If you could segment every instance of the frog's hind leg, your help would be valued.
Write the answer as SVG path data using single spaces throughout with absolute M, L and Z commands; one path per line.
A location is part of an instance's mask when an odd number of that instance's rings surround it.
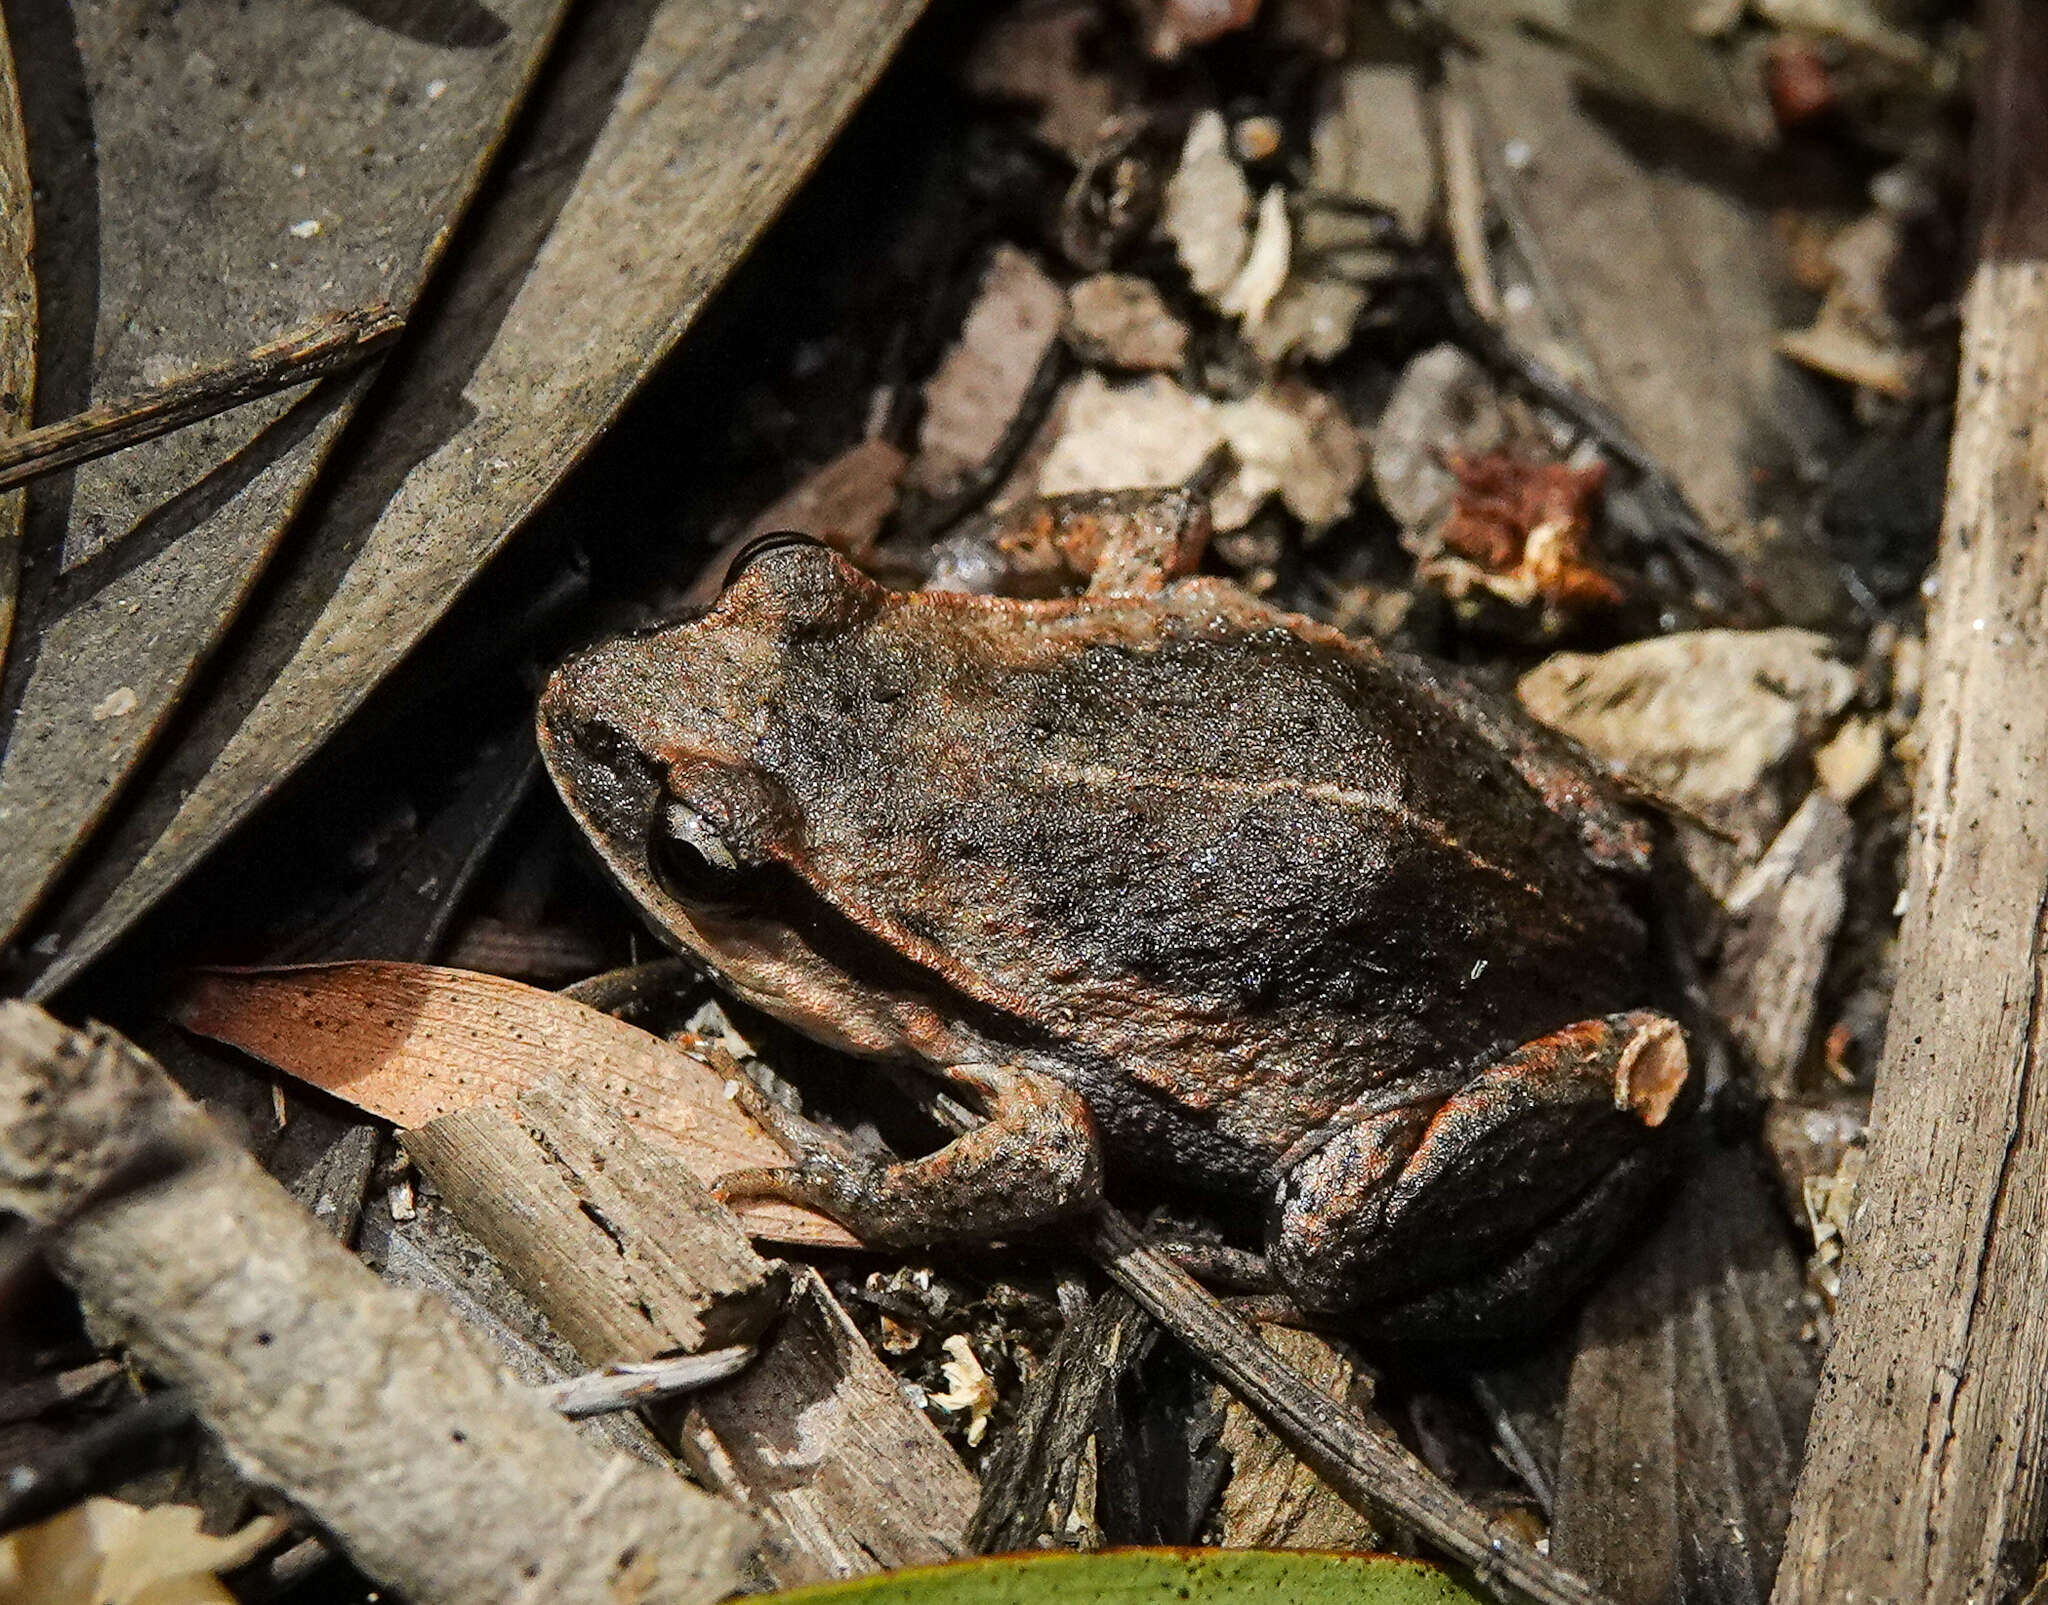
M 1013 1066 L 963 1065 L 947 1070 L 948 1079 L 978 1095 L 988 1115 L 984 1123 L 926 1157 L 902 1163 L 880 1163 L 825 1146 L 759 1099 L 747 1104 L 798 1161 L 789 1168 L 740 1171 L 721 1178 L 715 1191 L 724 1199 L 773 1198 L 804 1205 L 834 1218 L 865 1242 L 878 1246 L 911 1246 L 951 1239 L 986 1239 L 1040 1227 L 1090 1208 L 1100 1200 L 1102 1179 L 1099 1146 L 1093 1121 L 1080 1095 L 1050 1076 Z
M 1370 1113 L 1294 1159 L 1281 1179 L 1269 1228 L 1268 1257 L 1278 1277 L 1303 1308 L 1326 1313 L 1351 1312 L 1388 1331 L 1479 1336 L 1542 1317 L 1578 1289 L 1623 1229 L 1659 1164 L 1657 1135 L 1689 1082 L 1684 1040 L 1674 1021 L 1638 1010 L 1575 1024 L 1519 1047 L 1478 1071 L 1450 1097 Z

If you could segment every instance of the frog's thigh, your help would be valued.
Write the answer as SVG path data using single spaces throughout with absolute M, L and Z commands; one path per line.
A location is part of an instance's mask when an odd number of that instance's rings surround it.
M 1282 1283 L 1305 1308 L 1335 1312 L 1392 1299 L 1473 1274 L 1522 1249 L 1640 1147 L 1648 1132 L 1662 1124 L 1685 1086 L 1688 1060 L 1677 1024 L 1647 1010 L 1577 1023 L 1524 1045 L 1480 1072 L 1441 1105 L 1406 1106 L 1363 1119 L 1303 1156 L 1281 1180 L 1269 1234 L 1269 1260 Z
M 1093 1206 L 1101 1196 L 1101 1164 L 1095 1126 L 1080 1095 L 1053 1077 L 1011 1066 L 953 1066 L 947 1078 L 979 1095 L 988 1114 L 984 1123 L 928 1156 L 904 1163 L 880 1164 L 810 1147 L 791 1168 L 739 1173 L 722 1179 L 718 1190 L 726 1197 L 773 1197 L 825 1212 L 871 1245 L 906 1246 L 950 1239 L 983 1239 L 1033 1229 Z

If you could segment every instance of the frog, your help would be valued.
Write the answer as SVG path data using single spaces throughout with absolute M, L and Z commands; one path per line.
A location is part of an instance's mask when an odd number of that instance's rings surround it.
M 1489 1340 L 1541 1326 L 1577 1298 L 1652 1203 L 1695 1086 L 1683 1027 L 1663 1006 L 1649 910 L 1655 835 L 1591 759 L 1450 670 L 1268 604 L 1228 579 L 1190 573 L 1193 542 L 1152 532 L 1134 554 L 1082 518 L 1098 577 L 1083 593 L 1029 599 L 883 587 L 828 545 L 793 532 L 759 538 L 733 558 L 716 596 L 663 626 L 591 645 L 556 668 L 539 699 L 536 732 L 545 767 L 587 845 L 655 931 L 745 1003 L 853 1056 L 923 1067 L 980 1110 L 981 1121 L 920 1158 L 870 1157 L 787 1118 L 774 1124 L 793 1162 L 724 1176 L 721 1197 L 781 1199 L 823 1212 L 875 1248 L 1016 1240 L 1148 1188 L 1195 1199 L 1244 1242 L 1269 1291 L 1302 1317 L 1388 1338 Z

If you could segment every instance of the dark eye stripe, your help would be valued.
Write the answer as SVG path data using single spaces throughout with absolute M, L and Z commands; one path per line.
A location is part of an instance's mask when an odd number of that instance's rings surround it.
M 793 531 L 777 531 L 761 535 L 745 543 L 735 554 L 728 566 L 723 584 L 728 587 L 737 581 L 748 567 L 760 558 L 773 552 L 795 547 L 821 547 L 824 543 L 809 535 Z

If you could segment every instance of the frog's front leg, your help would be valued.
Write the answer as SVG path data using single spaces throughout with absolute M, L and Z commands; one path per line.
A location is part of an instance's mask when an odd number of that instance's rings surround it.
M 961 1065 L 945 1071 L 948 1079 L 978 1095 L 988 1116 L 985 1122 L 923 1159 L 884 1164 L 825 1147 L 766 1109 L 756 1111 L 798 1162 L 789 1168 L 740 1171 L 721 1178 L 716 1190 L 724 1199 L 773 1198 L 803 1205 L 830 1216 L 874 1246 L 913 1246 L 949 1239 L 987 1239 L 1037 1228 L 1088 1209 L 1100 1200 L 1102 1175 L 1097 1133 L 1085 1103 L 1072 1089 L 1050 1076 L 1013 1066 Z
M 1682 1033 L 1666 1016 L 1639 1010 L 1575 1024 L 1519 1047 L 1476 1073 L 1454 1095 L 1368 1114 L 1292 1160 L 1280 1183 L 1268 1235 L 1268 1259 L 1280 1282 L 1306 1311 L 1391 1315 L 1395 1326 L 1420 1332 L 1487 1331 L 1540 1318 L 1576 1290 L 1627 1225 L 1655 1168 L 1654 1138 L 1686 1087 L 1689 1069 Z

